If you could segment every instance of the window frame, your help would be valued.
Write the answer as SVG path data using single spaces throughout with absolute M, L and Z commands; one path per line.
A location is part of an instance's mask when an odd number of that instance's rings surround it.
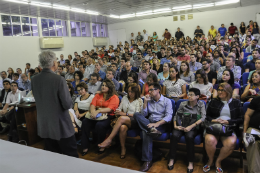
M 43 19 L 44 19 L 48 21 L 48 28 L 49 36 L 43 36 L 42 34 L 42 37 L 69 37 L 68 30 L 68 24 L 67 26 L 68 20 L 65 20 L 54 18 L 41 18 L 41 22 L 42 20 Z M 61 20 L 59 21 L 61 21 L 61 25 L 63 26 L 62 22 L 65 21 L 66 31 L 67 31 L 66 34 L 68 35 L 64 36 L 64 28 L 61 29 L 62 33 L 62 36 L 57 36 L 57 32 L 56 27 L 57 29 L 56 25 L 57 21 Z M 50 36 L 50 33 L 49 26 L 50 28 L 49 24 L 49 20 L 53 20 L 55 25 L 54 25 L 53 29 L 54 27 L 55 36 Z M 41 25 L 41 32 L 43 32 L 42 26 L 42 22 Z

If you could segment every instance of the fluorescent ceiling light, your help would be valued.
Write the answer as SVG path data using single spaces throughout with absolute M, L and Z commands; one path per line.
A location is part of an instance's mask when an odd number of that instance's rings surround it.
M 120 16 L 116 15 L 110 15 L 111 18 L 120 18 Z
M 74 12 L 85 13 L 85 10 L 76 8 L 71 8 L 70 10 Z
M 129 14 L 125 15 L 121 15 L 120 18 L 126 18 L 135 17 L 135 14 Z
M 88 14 L 99 15 L 99 13 L 94 11 L 87 10 L 86 13 Z
M 193 5 L 193 9 L 202 8 L 214 6 L 214 3 L 209 3 L 207 4 L 203 4 Z
M 220 5 L 232 4 L 233 3 L 237 3 L 241 0 L 224 0 L 226 1 L 215 2 L 215 6 L 216 4 L 217 6 Z
M 28 4 L 28 1 L 26 0 L 5 0 L 5 1 L 11 2 L 24 4 Z
M 149 15 L 153 14 L 151 10 L 149 11 L 148 11 L 136 13 L 136 16 L 142 16 Z
M 180 11 L 192 9 L 192 6 L 191 5 L 187 5 L 185 6 L 173 7 L 173 9 L 172 7 L 173 11 Z
M 171 12 L 171 9 L 169 8 L 163 8 L 165 9 L 161 9 L 153 10 L 153 12 L 154 14 L 167 13 Z
M 66 6 L 53 5 L 53 8 L 56 9 L 66 10 L 70 10 L 70 8 Z
M 30 5 L 36 6 L 47 7 L 52 7 L 52 4 L 48 3 L 44 3 L 34 2 L 30 2 Z

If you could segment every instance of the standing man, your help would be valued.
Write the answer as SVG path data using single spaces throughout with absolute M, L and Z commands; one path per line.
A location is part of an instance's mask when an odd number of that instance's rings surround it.
M 130 40 L 129 44 L 130 43 L 131 45 L 133 39 L 135 41 L 134 33 L 131 33 Z
M 226 35 L 227 31 L 227 30 L 224 26 L 224 24 L 221 24 L 221 26 L 218 30 L 218 34 L 219 32 L 222 38 L 223 37 Z
M 179 27 L 178 27 L 176 32 L 175 35 L 176 39 L 179 41 L 180 38 L 184 37 L 184 35 L 182 31 L 181 32 Z
M 38 134 L 40 137 L 45 139 L 45 150 L 64 154 L 69 156 L 78 157 L 76 140 L 74 134 L 75 133 L 68 110 L 72 107 L 72 101 L 66 82 L 64 78 L 54 73 L 57 70 L 58 66 L 55 53 L 47 50 L 42 52 L 39 56 L 39 61 L 40 65 L 43 69 L 41 73 L 36 76 L 32 79 L 32 91 L 35 98 L 36 103 L 37 115 L 37 126 Z
M 138 32 L 138 35 L 137 35 L 135 40 L 136 42 L 141 41 L 139 42 L 143 41 L 143 37 L 140 32 Z
M 231 23 L 230 25 L 231 25 L 228 29 L 228 31 L 231 37 L 232 36 L 234 35 L 236 31 L 238 31 L 237 27 L 233 25 L 235 24 Z
M 143 39 L 144 43 L 145 41 L 149 41 L 149 37 L 150 39 L 149 32 L 148 34 L 144 28 L 143 33 L 144 33 L 143 35 Z
M 171 33 L 167 31 L 169 30 L 166 28 L 164 34 L 161 36 L 163 36 L 165 40 L 170 40 L 171 38 Z
M 201 38 L 203 34 L 203 30 L 199 28 L 201 27 L 199 26 L 197 26 L 197 28 L 194 33 L 195 37 L 199 37 L 198 36 Z

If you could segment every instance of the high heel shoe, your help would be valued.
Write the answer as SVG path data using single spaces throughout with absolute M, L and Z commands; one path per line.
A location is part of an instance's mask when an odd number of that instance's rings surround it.
M 99 149 L 98 154 L 103 154 L 104 153 L 106 149 L 105 149 L 101 151 Z
M 82 155 L 82 156 L 86 155 L 88 152 L 89 151 L 84 152 L 83 150 Z
M 187 173 L 192 173 L 193 171 L 193 169 L 188 169 L 187 167 Z

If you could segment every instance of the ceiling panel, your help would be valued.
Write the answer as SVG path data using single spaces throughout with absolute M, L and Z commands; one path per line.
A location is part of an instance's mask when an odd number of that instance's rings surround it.
M 181 14 L 189 12 L 199 12 L 213 10 L 218 10 L 230 8 L 260 4 L 260 0 L 241 0 L 240 3 L 228 5 L 197 9 L 187 11 L 175 12 L 161 14 L 149 15 L 145 16 L 122 19 L 117 19 L 108 17 L 110 14 L 119 15 L 129 14 L 138 12 L 142 12 L 150 10 L 159 9 L 168 7 L 170 8 L 180 6 L 188 5 L 209 3 L 218 2 L 224 0 L 160 0 L 162 1 L 154 0 L 90 0 L 32 0 L 35 2 L 40 2 L 51 3 L 57 5 L 70 6 L 68 7 L 96 11 L 103 15 L 90 15 L 82 13 L 77 13 L 68 11 L 49 8 L 44 7 L 32 6 L 31 5 L 8 2 L 4 0 L 0 0 L 0 13 L 27 15 L 55 18 L 64 19 L 78 20 L 83 21 L 90 21 L 100 23 L 107 23 L 109 24 L 114 23 L 123 22 L 153 18 L 172 15 Z

